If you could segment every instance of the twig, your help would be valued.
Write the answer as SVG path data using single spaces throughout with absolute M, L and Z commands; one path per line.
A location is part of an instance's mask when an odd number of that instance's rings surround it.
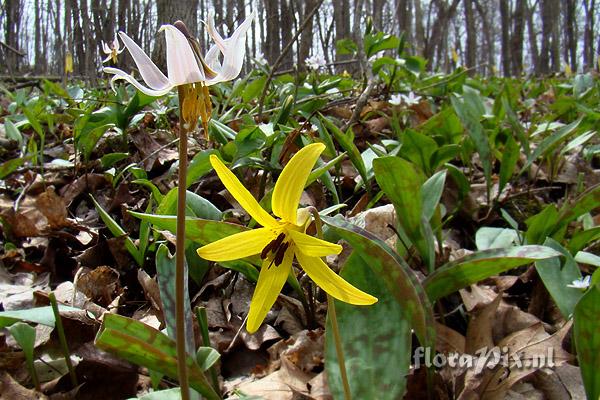
M 274 73 L 277 68 L 281 63 L 286 55 L 292 47 L 293 44 L 298 38 L 302 32 L 306 27 L 320 7 L 324 0 L 319 0 L 318 2 L 308 15 L 306 17 L 298 30 L 282 51 L 276 60 L 270 71 L 266 82 L 265 83 L 259 102 L 259 106 L 258 111 L 259 119 L 262 118 L 262 112 L 266 96 L 270 83 L 273 79 Z

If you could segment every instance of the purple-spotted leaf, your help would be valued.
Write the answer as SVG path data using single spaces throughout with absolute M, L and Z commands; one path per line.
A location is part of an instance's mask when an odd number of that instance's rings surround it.
M 434 322 L 431 306 L 423 288 L 410 268 L 397 253 L 381 240 L 372 234 L 348 222 L 342 218 L 321 217 L 333 233 L 350 243 L 353 249 L 371 269 L 372 276 L 376 276 L 380 278 L 389 294 L 403 310 L 402 317 L 410 321 L 421 343 L 425 346 L 433 341 L 434 335 L 433 326 Z
M 104 317 L 103 323 L 95 339 L 95 345 L 101 349 L 116 355 L 132 363 L 144 366 L 177 380 L 176 343 L 166 335 L 155 329 L 136 320 L 119 315 L 106 313 Z M 214 390 L 203 373 L 200 367 L 196 364 L 194 356 L 189 356 L 185 359 L 188 369 L 190 386 L 209 400 L 214 400 L 222 398 Z
M 600 398 L 600 335 L 598 334 L 600 331 L 600 288 L 597 284 L 592 286 L 576 305 L 574 313 L 574 319 L 573 334 L 580 368 L 588 400 Z
M 427 277 L 423 284 L 427 293 L 432 302 L 465 287 L 482 280 L 514 268 L 540 260 L 556 257 L 562 255 L 557 251 L 545 246 L 531 245 L 500 249 L 492 249 L 474 253 L 446 264 Z

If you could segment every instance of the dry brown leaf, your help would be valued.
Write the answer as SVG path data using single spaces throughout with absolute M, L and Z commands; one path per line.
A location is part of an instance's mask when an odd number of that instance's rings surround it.
M 119 283 L 119 273 L 115 270 L 107 266 L 101 266 L 91 270 L 85 270 L 79 276 L 75 283 L 76 289 L 80 291 L 93 301 L 97 301 L 106 306 L 112 302 L 114 294 L 120 290 Z
M 44 399 L 48 399 L 48 397 L 41 393 L 35 391 L 27 389 L 14 380 L 8 373 L 4 371 L 0 371 L 0 400 L 23 400 Z
M 57 195 L 52 187 L 47 187 L 46 191 L 39 195 L 36 200 L 36 204 L 40 211 L 47 219 L 49 227 L 55 229 L 70 225 L 69 220 L 67 222 L 68 212 L 63 198 Z

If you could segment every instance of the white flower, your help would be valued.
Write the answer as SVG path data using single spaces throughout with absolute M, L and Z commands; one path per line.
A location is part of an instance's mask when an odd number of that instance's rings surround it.
M 390 99 L 389 102 L 391 104 L 397 106 L 401 104 L 402 100 L 402 98 L 400 94 L 393 94 Z
M 419 104 L 421 100 L 421 96 L 416 96 L 412 91 L 410 92 L 409 92 L 408 96 L 404 95 L 400 95 L 401 97 L 403 102 L 408 106 Z
M 124 50 L 124 48 L 121 49 L 118 39 L 116 37 L 113 41 L 108 44 L 103 41 L 101 42 L 103 51 L 107 56 L 106 58 L 102 60 L 102 63 L 105 63 L 112 59 L 113 63 L 116 63 L 117 59 L 117 55 L 121 54 Z
M 264 56 L 262 52 L 260 52 L 255 56 L 255 60 L 258 64 L 265 65 L 267 64 L 267 61 Z
M 322 67 L 326 67 L 326 62 L 323 56 L 321 55 L 314 55 L 305 59 L 305 63 L 309 69 L 310 69 L 315 71 Z
M 176 86 L 192 83 L 201 82 L 207 86 L 236 78 L 240 73 L 244 59 L 246 34 L 256 14 L 252 12 L 250 16 L 237 28 L 229 38 L 225 39 L 215 30 L 211 17 L 206 24 L 208 32 L 216 44 L 202 57 L 197 41 L 188 34 L 183 23 L 177 22 L 173 25 L 164 25 L 158 30 L 165 32 L 167 55 L 167 64 L 168 76 L 164 75 L 143 50 L 128 36 L 123 32 L 119 32 L 122 41 L 131 54 L 144 81 L 148 87 L 144 86 L 131 75 L 117 68 L 103 68 L 104 72 L 115 75 L 110 82 L 112 86 L 116 80 L 123 79 L 134 85 L 137 89 L 148 95 L 158 97 L 167 93 Z M 218 60 L 222 53 L 223 61 Z
M 567 285 L 567 287 L 579 289 L 586 289 L 590 286 L 591 282 L 591 275 L 585 276 L 587 277 L 577 279 L 572 282 L 572 284 Z

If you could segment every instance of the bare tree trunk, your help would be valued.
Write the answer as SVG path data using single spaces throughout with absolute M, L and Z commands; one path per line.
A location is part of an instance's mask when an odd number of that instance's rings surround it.
M 280 23 L 279 2 L 276 0 L 264 0 L 266 19 L 266 41 L 264 45 L 266 52 L 265 56 L 270 64 L 274 63 L 281 51 Z
M 420 0 L 413 0 L 414 11 L 415 17 L 415 41 L 417 49 L 416 54 L 423 54 L 425 43 L 425 31 L 423 23 L 423 14 Z
M 183 21 L 191 34 L 197 37 L 197 18 L 198 0 L 179 0 L 175 2 L 168 0 L 157 0 L 156 4 L 157 10 L 157 22 L 159 26 L 165 24 L 171 24 L 178 20 Z M 152 56 L 158 67 L 166 71 L 166 48 L 164 38 L 159 38 L 155 44 Z M 217 29 L 221 28 L 219 24 Z
M 483 60 L 483 62 L 487 63 L 486 70 L 488 74 L 493 73 L 493 68 L 495 60 L 496 53 L 495 52 L 495 43 L 493 39 L 494 35 L 492 25 L 490 22 L 491 19 L 488 13 L 492 8 L 484 8 L 478 0 L 473 0 L 478 13 L 482 21 L 483 31 L 486 45 L 482 48 L 485 49 L 486 56 Z
M 530 46 L 529 51 L 531 56 L 531 60 L 535 73 L 539 74 L 541 70 L 541 56 L 538 49 L 537 37 L 537 33 L 535 29 L 534 21 L 534 17 L 536 2 L 528 9 L 527 19 L 529 42 Z
M 301 34 L 299 48 L 298 60 L 301 65 L 305 59 L 309 57 L 311 48 L 313 47 L 313 26 L 314 26 L 313 22 L 315 18 L 314 16 L 307 25 L 305 29 Z M 313 0 L 307 0 L 305 1 L 299 1 L 297 2 L 299 10 L 303 7 L 302 9 L 303 11 L 299 19 L 303 20 L 305 15 L 313 9 L 317 1 Z
M 20 27 L 21 25 L 21 17 L 22 5 L 21 0 L 8 0 L 4 4 L 6 14 L 5 35 L 6 44 L 16 50 L 19 50 L 19 37 L 21 33 Z M 13 72 L 19 70 L 20 64 L 19 56 L 14 52 L 9 50 L 5 51 L 7 67 Z
M 523 54 L 524 32 L 524 21 L 526 10 L 525 0 L 517 0 L 516 3 L 513 15 L 513 30 L 511 39 L 512 67 L 512 74 L 517 77 L 521 75 L 523 68 Z
M 578 66 L 577 61 L 577 33 L 576 4 L 575 0 L 564 0 L 565 32 L 565 59 L 569 64 L 572 70 L 576 71 Z
M 464 0 L 465 23 L 466 25 L 466 67 L 474 67 L 477 62 L 477 36 L 474 17 L 472 0 Z M 475 70 L 471 70 L 471 74 L 475 73 Z
M 280 23 L 281 33 L 281 43 L 282 47 L 286 46 L 292 39 L 293 36 L 292 31 L 294 24 L 295 17 L 294 19 L 293 11 L 290 0 L 280 0 L 280 17 L 281 25 Z M 292 68 L 294 63 L 293 52 L 289 51 L 285 56 L 281 64 L 283 69 L 288 69 Z
M 43 62 L 41 40 L 42 33 L 41 26 L 41 11 L 40 4 L 39 0 L 34 0 L 35 16 L 35 33 L 34 31 L 35 38 L 35 42 L 34 47 L 35 57 L 34 72 L 38 74 L 45 69 L 43 67 Z
M 395 16 L 397 21 L 398 27 L 398 34 L 404 34 L 407 43 L 413 43 L 414 41 L 412 31 L 412 5 L 411 0 L 395 0 Z
M 501 52 L 503 75 L 506 76 L 510 76 L 511 72 L 510 38 L 509 34 L 510 24 L 510 19 L 509 0 L 500 0 L 500 4 L 501 26 Z
M 594 49 L 594 20 L 595 4 L 595 0 L 583 1 L 585 16 L 584 38 L 583 51 L 583 62 L 586 69 L 594 69 L 594 58 L 595 54 Z
M 431 70 L 434 66 L 434 57 L 437 52 L 437 61 L 444 59 L 445 48 L 447 47 L 448 31 L 448 25 L 455 12 L 460 0 L 452 0 L 452 2 L 449 6 L 444 0 L 433 0 L 431 5 L 435 5 L 437 12 L 436 19 L 432 26 L 431 33 L 425 44 L 424 56 L 430 61 L 429 64 Z

